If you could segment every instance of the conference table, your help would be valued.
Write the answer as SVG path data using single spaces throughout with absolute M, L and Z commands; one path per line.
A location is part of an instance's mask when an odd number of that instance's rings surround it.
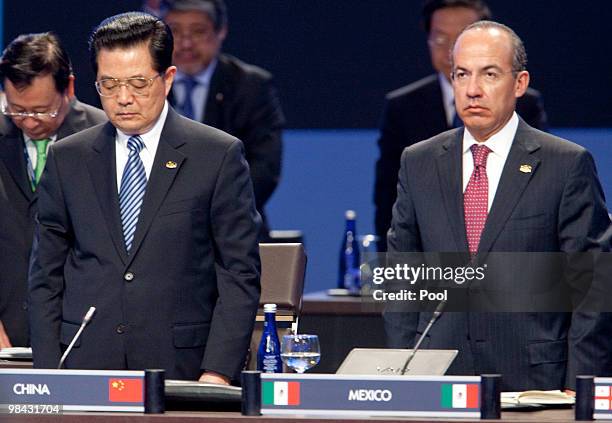
M 243 416 L 236 412 L 188 412 L 172 411 L 161 415 L 130 413 L 67 413 L 60 415 L 0 415 L 0 422 L 5 423 L 35 423 L 39 422 L 50 423 L 56 422 L 69 423 L 97 423 L 106 422 L 115 423 L 194 423 L 198 422 L 215 423 L 240 423 L 244 422 L 263 423 L 283 423 L 287 422 L 322 423 L 334 423 L 338 422 L 347 423 L 361 423 L 365 420 L 384 423 L 415 422 L 463 422 L 467 423 L 476 422 L 494 422 L 499 420 L 451 419 L 418 419 L 386 417 L 382 418 L 371 417 L 355 418 L 324 417 L 320 416 L 310 417 L 297 415 L 279 416 L 263 416 L 253 417 Z M 533 422 L 538 421 L 552 423 L 574 422 L 573 410 L 564 409 L 562 410 L 549 410 L 533 412 L 502 412 L 502 421 L 517 422 Z
M 384 329 L 381 314 L 381 304 L 365 301 L 358 297 L 342 296 L 330 296 L 324 291 L 304 294 L 302 313 L 299 326 L 300 332 L 318 334 L 321 342 L 322 356 L 320 364 L 310 372 L 327 373 L 334 373 L 350 350 L 357 347 L 370 348 L 383 348 L 385 344 Z M 305 423 L 344 423 L 369 421 L 389 423 L 400 422 L 424 422 L 428 421 L 445 422 L 484 422 L 489 420 L 446 418 L 435 419 L 388 417 L 370 417 L 366 415 L 360 418 L 351 417 L 345 418 L 334 416 L 305 416 L 297 414 L 282 416 L 261 416 L 253 417 L 243 416 L 238 412 L 186 411 L 168 411 L 164 414 L 114 413 L 89 412 L 85 413 L 67 412 L 60 415 L 16 415 L 0 414 L 0 423 L 23 422 L 39 422 L 96 423 L 100 422 L 135 423 L 186 423 L 193 422 L 222 423 L 239 423 L 249 421 L 257 423 L 279 423 L 301 421 Z M 502 412 L 502 421 L 521 422 L 545 421 L 551 423 L 574 422 L 574 412 L 570 409 L 553 409 L 551 410 Z M 0 361 L 0 368 L 7 364 Z M 11 362 L 11 368 L 16 362 Z M 23 366 L 30 365 L 23 362 Z

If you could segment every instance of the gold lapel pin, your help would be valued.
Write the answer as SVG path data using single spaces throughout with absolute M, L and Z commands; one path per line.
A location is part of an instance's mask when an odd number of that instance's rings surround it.
M 532 165 L 522 164 L 519 169 L 520 172 L 525 173 L 531 173 L 532 171 Z
M 177 168 L 177 163 L 173 161 L 167 161 L 165 165 L 167 169 L 173 169 Z

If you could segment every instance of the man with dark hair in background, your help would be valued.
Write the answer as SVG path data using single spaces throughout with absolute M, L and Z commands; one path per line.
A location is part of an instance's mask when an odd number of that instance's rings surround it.
M 45 165 L 47 151 L 51 144 L 67 136 L 105 121 L 107 116 L 100 110 L 80 102 L 74 96 L 74 77 L 69 57 L 55 34 L 50 33 L 20 35 L 5 48 L 0 64 L 0 76 L 4 89 L 1 111 L 4 116 L 0 120 L 0 336 L 0 348 L 29 345 L 26 303 L 28 263 L 33 235 L 34 217 L 36 211 L 37 185 Z
M 379 142 L 380 156 L 376 166 L 374 201 L 376 207 L 375 214 L 375 226 L 377 233 L 381 238 L 380 251 L 385 249 L 387 232 L 390 226 L 392 210 L 396 197 L 396 189 L 401 153 L 408 146 L 462 124 L 455 111 L 453 92 L 450 81 L 450 49 L 460 32 L 467 26 L 477 21 L 491 18 L 491 13 L 484 0 L 426 0 L 422 10 L 422 22 L 428 37 L 428 43 L 432 64 L 437 73 L 391 92 L 386 97 L 386 105 L 383 115 Z M 529 88 L 517 103 L 517 113 L 531 126 L 543 130 L 547 127 L 546 117 L 539 94 L 536 90 Z
M 226 6 L 223 0 L 167 0 L 162 3 L 163 17 L 172 30 L 175 44 L 173 62 L 178 68 L 171 96 L 171 102 L 181 114 L 234 135 L 243 141 L 253 183 L 257 208 L 263 219 L 261 240 L 268 239 L 268 228 L 264 211 L 265 205 L 273 193 L 280 179 L 282 146 L 281 131 L 285 121 L 276 90 L 270 74 L 261 68 L 245 63 L 232 56 L 220 52 L 228 31 Z
M 244 364 L 260 296 L 260 265 L 257 240 L 260 224 L 241 141 L 225 133 L 178 115 L 166 102 L 177 69 L 172 64 L 173 38 L 167 24 L 147 13 L 129 12 L 105 19 L 93 32 L 90 41 L 91 58 L 96 76 L 96 88 L 110 123 L 83 132 L 51 148 L 46 171 L 40 184 L 38 225 L 30 275 L 30 309 L 34 366 L 55 368 L 64 350 L 76 333 L 89 306 L 97 307 L 94 317 L 65 362 L 67 368 L 130 369 L 164 368 L 168 378 L 198 380 L 226 384 L 238 375 Z

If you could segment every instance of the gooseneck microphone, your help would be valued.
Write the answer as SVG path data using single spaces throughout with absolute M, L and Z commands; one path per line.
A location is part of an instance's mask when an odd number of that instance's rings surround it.
M 63 365 L 65 360 L 67 357 L 86 326 L 91 320 L 96 310 L 96 307 L 91 306 L 85 315 L 82 321 L 81 325 L 79 329 L 73 338 L 62 356 L 59 362 L 57 369 L 61 369 Z
M 404 376 L 406 372 L 410 363 L 413 359 L 419 349 L 420 345 L 425 338 L 427 334 L 436 321 L 443 312 L 447 302 L 446 300 L 442 300 L 438 305 L 435 310 L 428 324 L 423 332 L 418 339 L 417 342 L 405 362 L 400 374 Z

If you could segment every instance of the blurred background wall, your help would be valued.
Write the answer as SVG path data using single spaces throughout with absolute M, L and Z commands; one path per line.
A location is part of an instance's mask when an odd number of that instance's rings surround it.
M 290 129 L 285 136 L 283 179 L 268 207 L 272 227 L 278 229 L 299 229 L 304 230 L 309 261 L 306 291 L 334 287 L 345 209 L 354 208 L 358 213 L 358 231 L 362 234 L 372 231 L 373 215 L 372 196 L 377 130 L 385 93 L 431 73 L 424 31 L 420 27 L 420 0 L 226 0 L 229 11 L 229 33 L 224 50 L 248 62 L 262 66 L 274 74 Z M 609 28 L 612 21 L 612 3 L 605 0 L 578 2 L 566 0 L 488 0 L 495 18 L 513 28 L 526 43 L 533 86 L 542 92 L 552 131 L 585 145 L 594 153 L 610 207 L 612 194 L 612 129 L 612 98 L 612 39 Z M 21 33 L 52 30 L 58 33 L 71 55 L 77 79 L 77 96 L 86 103 L 99 104 L 93 85 L 94 78 L 89 63 L 86 37 L 104 17 L 141 7 L 140 0 L 83 1 L 71 0 L 4 0 L 3 41 L 8 42 Z

